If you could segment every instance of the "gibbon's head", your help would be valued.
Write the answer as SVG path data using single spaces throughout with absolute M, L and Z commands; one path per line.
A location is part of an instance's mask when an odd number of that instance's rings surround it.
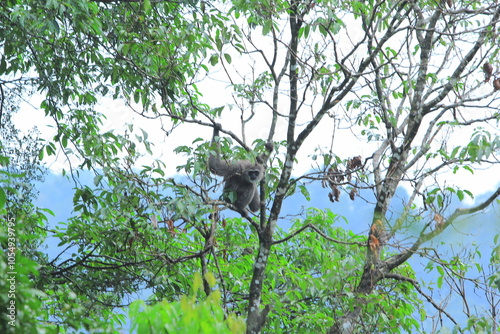
M 261 166 L 256 166 L 255 168 L 251 168 L 247 170 L 246 171 L 244 174 L 245 180 L 250 183 L 255 183 L 259 182 L 262 178 L 263 174 L 262 175 L 263 172 L 261 168 L 257 168 Z

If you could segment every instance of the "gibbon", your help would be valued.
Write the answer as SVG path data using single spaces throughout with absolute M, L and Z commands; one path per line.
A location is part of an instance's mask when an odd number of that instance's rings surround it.
M 242 160 L 230 162 L 221 159 L 220 154 L 220 146 L 216 139 L 219 135 L 220 124 L 215 124 L 214 129 L 212 143 L 216 142 L 215 148 L 216 156 L 211 152 L 208 159 L 208 166 L 210 171 L 214 174 L 224 177 L 223 199 L 226 201 L 233 204 L 236 208 L 242 212 L 246 212 L 247 207 L 253 212 L 257 211 L 260 206 L 260 198 L 257 186 L 264 176 L 264 166 L 275 146 L 270 141 L 266 145 L 266 152 L 262 154 L 257 158 L 257 162 L 253 163 L 247 160 Z

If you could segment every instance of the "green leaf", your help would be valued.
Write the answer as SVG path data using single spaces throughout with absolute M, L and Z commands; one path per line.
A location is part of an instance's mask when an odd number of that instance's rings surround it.
M 467 170 L 472 174 L 474 174 L 474 170 L 469 166 L 467 166 L 467 165 L 462 167 L 466 170 Z
M 6 195 L 4 190 L 1 186 L 0 188 L 0 208 L 1 208 L 5 207 L 6 201 Z
M 95 176 L 94 179 L 94 185 L 97 186 L 101 183 L 102 178 L 103 180 L 104 175 L 100 174 L 99 174 Z
M 309 191 L 308 190 L 304 185 L 298 185 L 299 188 L 301 192 L 308 202 L 309 201 L 311 200 Z
M 216 54 L 214 54 L 210 57 L 209 62 L 212 66 L 215 66 L 219 61 L 219 56 Z
M 7 64 L 5 60 L 5 55 L 2 55 L 1 59 L 0 60 L 0 74 L 4 74 L 5 73 L 7 68 Z
M 273 21 L 271 20 L 265 20 L 262 29 L 262 35 L 268 35 L 271 30 L 273 26 Z
M 61 139 L 61 143 L 62 147 L 66 148 L 68 144 L 68 137 L 65 135 L 63 135 Z

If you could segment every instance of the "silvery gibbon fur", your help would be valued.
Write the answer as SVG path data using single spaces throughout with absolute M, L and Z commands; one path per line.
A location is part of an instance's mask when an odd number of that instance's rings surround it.
M 266 145 L 266 152 L 262 154 L 257 158 L 257 162 L 253 163 L 247 160 L 231 161 L 227 161 L 220 158 L 220 146 L 216 139 L 219 135 L 220 124 L 215 124 L 212 143 L 216 143 L 214 147 L 216 155 L 211 152 L 208 159 L 208 167 L 212 173 L 224 177 L 223 197 L 225 201 L 232 203 L 236 208 L 242 212 L 246 212 L 247 207 L 253 212 L 257 211 L 260 206 L 260 198 L 257 186 L 264 176 L 264 166 L 275 146 L 269 141 Z

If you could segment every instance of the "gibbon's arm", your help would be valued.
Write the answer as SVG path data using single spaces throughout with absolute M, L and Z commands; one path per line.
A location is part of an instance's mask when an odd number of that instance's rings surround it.
M 214 174 L 225 177 L 229 177 L 237 173 L 241 172 L 237 165 L 231 164 L 221 159 L 220 150 L 220 145 L 218 141 L 219 133 L 221 126 L 218 122 L 214 127 L 213 136 L 211 143 L 212 148 L 215 150 L 216 154 L 215 156 L 211 150 L 208 160 L 208 166 L 210 171 Z
M 216 155 L 211 152 L 209 156 L 208 162 L 208 166 L 211 172 L 215 174 L 220 176 L 229 177 L 234 175 L 243 173 L 246 166 L 246 164 L 236 163 L 230 163 L 221 159 L 220 150 L 220 145 L 218 139 L 221 126 L 218 122 L 214 126 L 213 137 L 211 142 L 211 146 L 215 149 Z M 266 151 L 258 156 L 256 159 L 257 164 L 264 166 L 269 158 L 271 154 L 274 149 L 274 144 L 271 142 L 266 142 L 265 147 Z
M 235 163 L 235 164 L 230 163 L 223 160 L 221 160 L 220 156 L 215 156 L 217 155 L 210 154 L 208 161 L 208 165 L 209 169 L 213 174 L 225 177 L 230 177 L 234 175 L 242 173 L 242 169 L 240 165 Z

